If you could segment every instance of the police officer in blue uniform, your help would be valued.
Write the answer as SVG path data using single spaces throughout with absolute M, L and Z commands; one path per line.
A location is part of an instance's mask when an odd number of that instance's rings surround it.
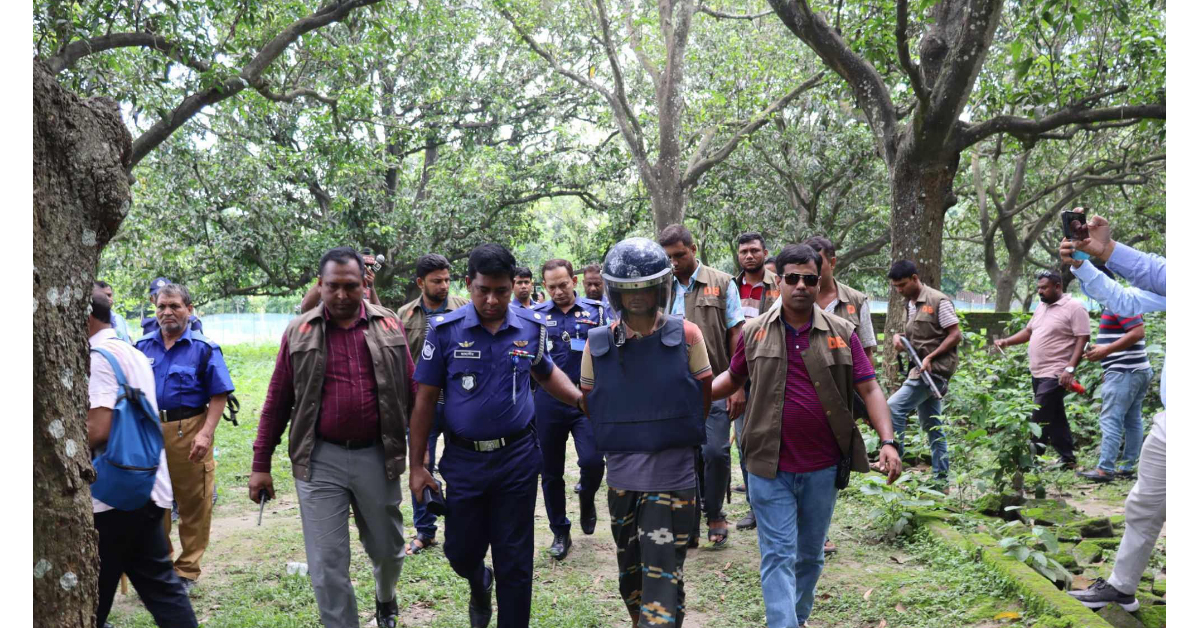
M 591 263 L 584 267 L 583 272 L 584 289 L 587 298 L 601 302 L 605 315 L 607 321 L 615 320 L 616 316 L 607 296 L 604 292 L 604 280 L 602 276 L 602 270 L 600 265 L 596 263 Z
M 214 488 L 213 438 L 228 398 L 234 387 L 220 347 L 188 324 L 192 311 L 191 297 L 185 286 L 167 283 L 157 289 L 156 308 L 158 328 L 138 340 L 136 347 L 150 359 L 154 374 L 168 468 L 179 515 L 179 533 L 182 549 L 174 567 L 189 591 L 201 574 L 200 562 L 208 543 L 212 516 Z M 164 524 L 169 544 L 171 523 L 170 513 L 165 513 Z
M 445 392 L 444 434 L 447 442 L 438 468 L 446 481 L 444 553 L 455 572 L 468 581 L 471 591 L 468 611 L 472 628 L 486 628 L 492 615 L 491 590 L 497 589 L 498 628 L 527 628 L 532 594 L 534 514 L 542 458 L 534 427 L 534 406 L 530 389 L 531 377 L 552 396 L 567 404 L 584 409 L 582 394 L 545 353 L 546 329 L 542 313 L 509 306 L 513 290 L 516 262 L 510 252 L 496 243 L 477 246 L 469 255 L 467 285 L 472 303 L 431 319 L 416 371 L 418 392 L 410 427 L 410 490 L 424 504 L 425 490 L 440 491 L 424 463 L 429 432 L 439 394 Z M 483 563 L 490 545 L 494 570 Z
M 163 287 L 172 283 L 169 279 L 162 277 L 158 277 L 151 282 L 149 290 L 149 299 L 152 306 L 157 307 L 156 302 L 157 293 Z M 159 325 L 156 314 L 143 318 L 140 322 L 143 335 L 147 335 L 159 329 Z M 202 321 L 191 312 L 188 318 L 188 326 L 194 331 L 203 332 Z
M 560 561 L 567 556 L 572 545 L 570 534 L 571 523 L 566 514 L 564 473 L 566 444 L 569 436 L 574 438 L 581 478 L 580 503 L 581 528 L 585 535 L 593 534 L 597 518 L 594 499 L 603 477 L 604 467 L 603 457 L 597 450 L 591 424 L 578 408 L 563 404 L 540 388 L 534 392 L 537 432 L 543 455 L 542 491 L 547 515 L 554 538 L 550 551 L 552 557 Z M 546 349 L 556 365 L 578 386 L 580 376 L 580 364 L 588 331 L 606 323 L 602 303 L 591 299 L 578 297 L 576 290 L 578 280 L 569 261 L 562 259 L 551 259 L 542 266 L 542 278 L 550 299 L 533 307 L 533 311 L 542 314 L 546 330 Z

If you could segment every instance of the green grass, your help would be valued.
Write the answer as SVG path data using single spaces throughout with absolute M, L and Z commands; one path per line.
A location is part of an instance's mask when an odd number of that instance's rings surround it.
M 223 422 L 216 434 L 218 502 L 210 545 L 203 561 L 204 573 L 191 601 L 204 626 L 282 628 L 319 626 L 319 616 L 308 578 L 284 575 L 287 562 L 305 562 L 303 538 L 284 438 L 272 461 L 278 500 L 269 504 L 261 527 L 255 525 L 259 510 L 247 497 L 247 485 L 259 415 L 278 347 L 267 345 L 226 346 L 225 353 L 242 406 L 238 427 Z M 996 611 L 1021 610 L 1020 601 L 1009 600 L 990 573 L 960 555 L 952 554 L 921 537 L 886 544 L 867 518 L 872 506 L 853 484 L 840 498 L 830 535 L 841 548 L 826 565 L 810 625 L 821 627 L 878 625 L 885 617 L 889 626 L 988 626 Z M 615 550 L 604 516 L 593 537 L 575 533 L 572 554 L 563 564 L 549 559 L 544 552 L 552 540 L 540 502 L 536 511 L 535 567 L 531 626 L 542 628 L 625 627 L 630 623 L 617 591 Z M 689 627 L 746 628 L 765 625 L 755 533 L 733 532 L 727 550 L 691 550 L 685 568 Z M 451 570 L 439 546 L 406 560 L 397 593 L 402 625 L 456 628 L 466 625 L 467 584 Z M 371 568 L 351 521 L 351 572 L 363 626 L 372 622 L 374 588 Z M 119 628 L 154 626 L 131 589 L 129 597 L 118 594 L 111 622 Z M 735 493 L 733 503 L 725 506 L 733 523 L 748 510 L 744 495 Z M 572 446 L 568 446 L 567 487 L 579 477 Z M 572 518 L 577 518 L 578 500 L 569 492 L 568 503 Z M 407 527 L 412 525 L 408 500 L 401 506 Z M 742 480 L 734 447 L 734 484 Z M 1023 617 L 1017 625 L 1036 619 Z

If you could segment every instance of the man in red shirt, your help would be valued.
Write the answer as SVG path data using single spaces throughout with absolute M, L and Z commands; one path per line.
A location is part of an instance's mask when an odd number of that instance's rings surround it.
M 363 258 L 348 246 L 329 250 L 320 261 L 318 286 L 321 304 L 292 320 L 285 332 L 260 418 L 249 485 L 251 499 L 258 503 L 261 490 L 274 499 L 271 458 L 290 422 L 289 450 L 299 503 L 309 572 L 324 627 L 356 628 L 360 625 L 354 590 L 350 578 L 349 516 L 352 508 L 360 539 L 374 567 L 377 626 L 394 628 L 398 612 L 395 591 L 405 554 L 399 476 L 405 469 L 405 430 L 415 393 L 414 365 L 408 349 L 404 324 L 392 311 L 363 301 L 365 270 Z
M 781 271 L 781 305 L 746 323 L 728 370 L 713 381 L 713 398 L 727 397 L 751 380 L 742 444 L 750 474 L 748 495 L 755 512 L 761 555 L 760 573 L 769 628 L 792 628 L 803 625 L 811 613 L 816 585 L 824 563 L 823 547 L 839 489 L 844 487 L 851 471 L 869 471 L 863 440 L 854 421 L 851 400 L 855 391 L 863 398 L 872 425 L 881 438 L 880 462 L 892 482 L 899 476 L 901 465 L 892 434 L 889 408 L 852 324 L 814 306 L 823 259 L 808 245 L 789 245 L 780 252 L 776 262 Z

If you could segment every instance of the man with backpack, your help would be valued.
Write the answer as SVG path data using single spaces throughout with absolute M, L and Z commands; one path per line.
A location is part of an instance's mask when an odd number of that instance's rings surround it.
M 158 429 L 155 379 L 147 357 L 119 338 L 110 323 L 110 307 L 104 295 L 94 296 L 88 326 L 90 348 L 89 406 L 87 424 L 89 446 L 97 456 L 98 479 L 93 489 L 94 524 L 97 530 L 100 567 L 96 625 L 105 626 L 121 574 L 125 572 L 158 626 L 195 627 L 197 622 L 186 592 L 173 567 L 162 521 L 172 502 L 172 488 L 161 438 L 153 438 Z M 133 479 L 137 490 L 129 490 L 128 479 L 108 472 L 113 468 L 104 459 L 106 455 L 113 459 L 140 454 L 146 459 L 158 461 L 153 474 L 146 467 Z M 139 444 L 147 451 L 124 451 L 117 448 L 136 449 Z M 118 431 L 135 437 L 116 439 Z M 97 499 L 97 494 L 110 499 L 113 505 Z M 146 433 L 151 438 L 135 438 Z M 140 414 L 138 400 L 144 403 Z

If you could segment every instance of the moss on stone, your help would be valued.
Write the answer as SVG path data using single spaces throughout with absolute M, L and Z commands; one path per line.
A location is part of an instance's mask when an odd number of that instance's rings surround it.
M 1152 591 L 1155 595 L 1162 596 L 1166 595 L 1166 575 L 1159 575 L 1154 581 L 1152 587 Z
M 1114 537 L 1115 533 L 1111 520 L 1106 517 L 1097 517 L 1071 523 L 1063 527 L 1077 530 L 1080 536 L 1084 538 L 1109 538 Z
M 1165 628 L 1166 624 L 1166 605 L 1154 605 L 1152 606 L 1143 606 L 1134 614 L 1142 623 L 1145 628 Z
M 1071 552 L 1079 564 L 1090 564 L 1098 562 L 1102 556 L 1103 550 L 1094 540 L 1084 540 L 1077 544 Z

